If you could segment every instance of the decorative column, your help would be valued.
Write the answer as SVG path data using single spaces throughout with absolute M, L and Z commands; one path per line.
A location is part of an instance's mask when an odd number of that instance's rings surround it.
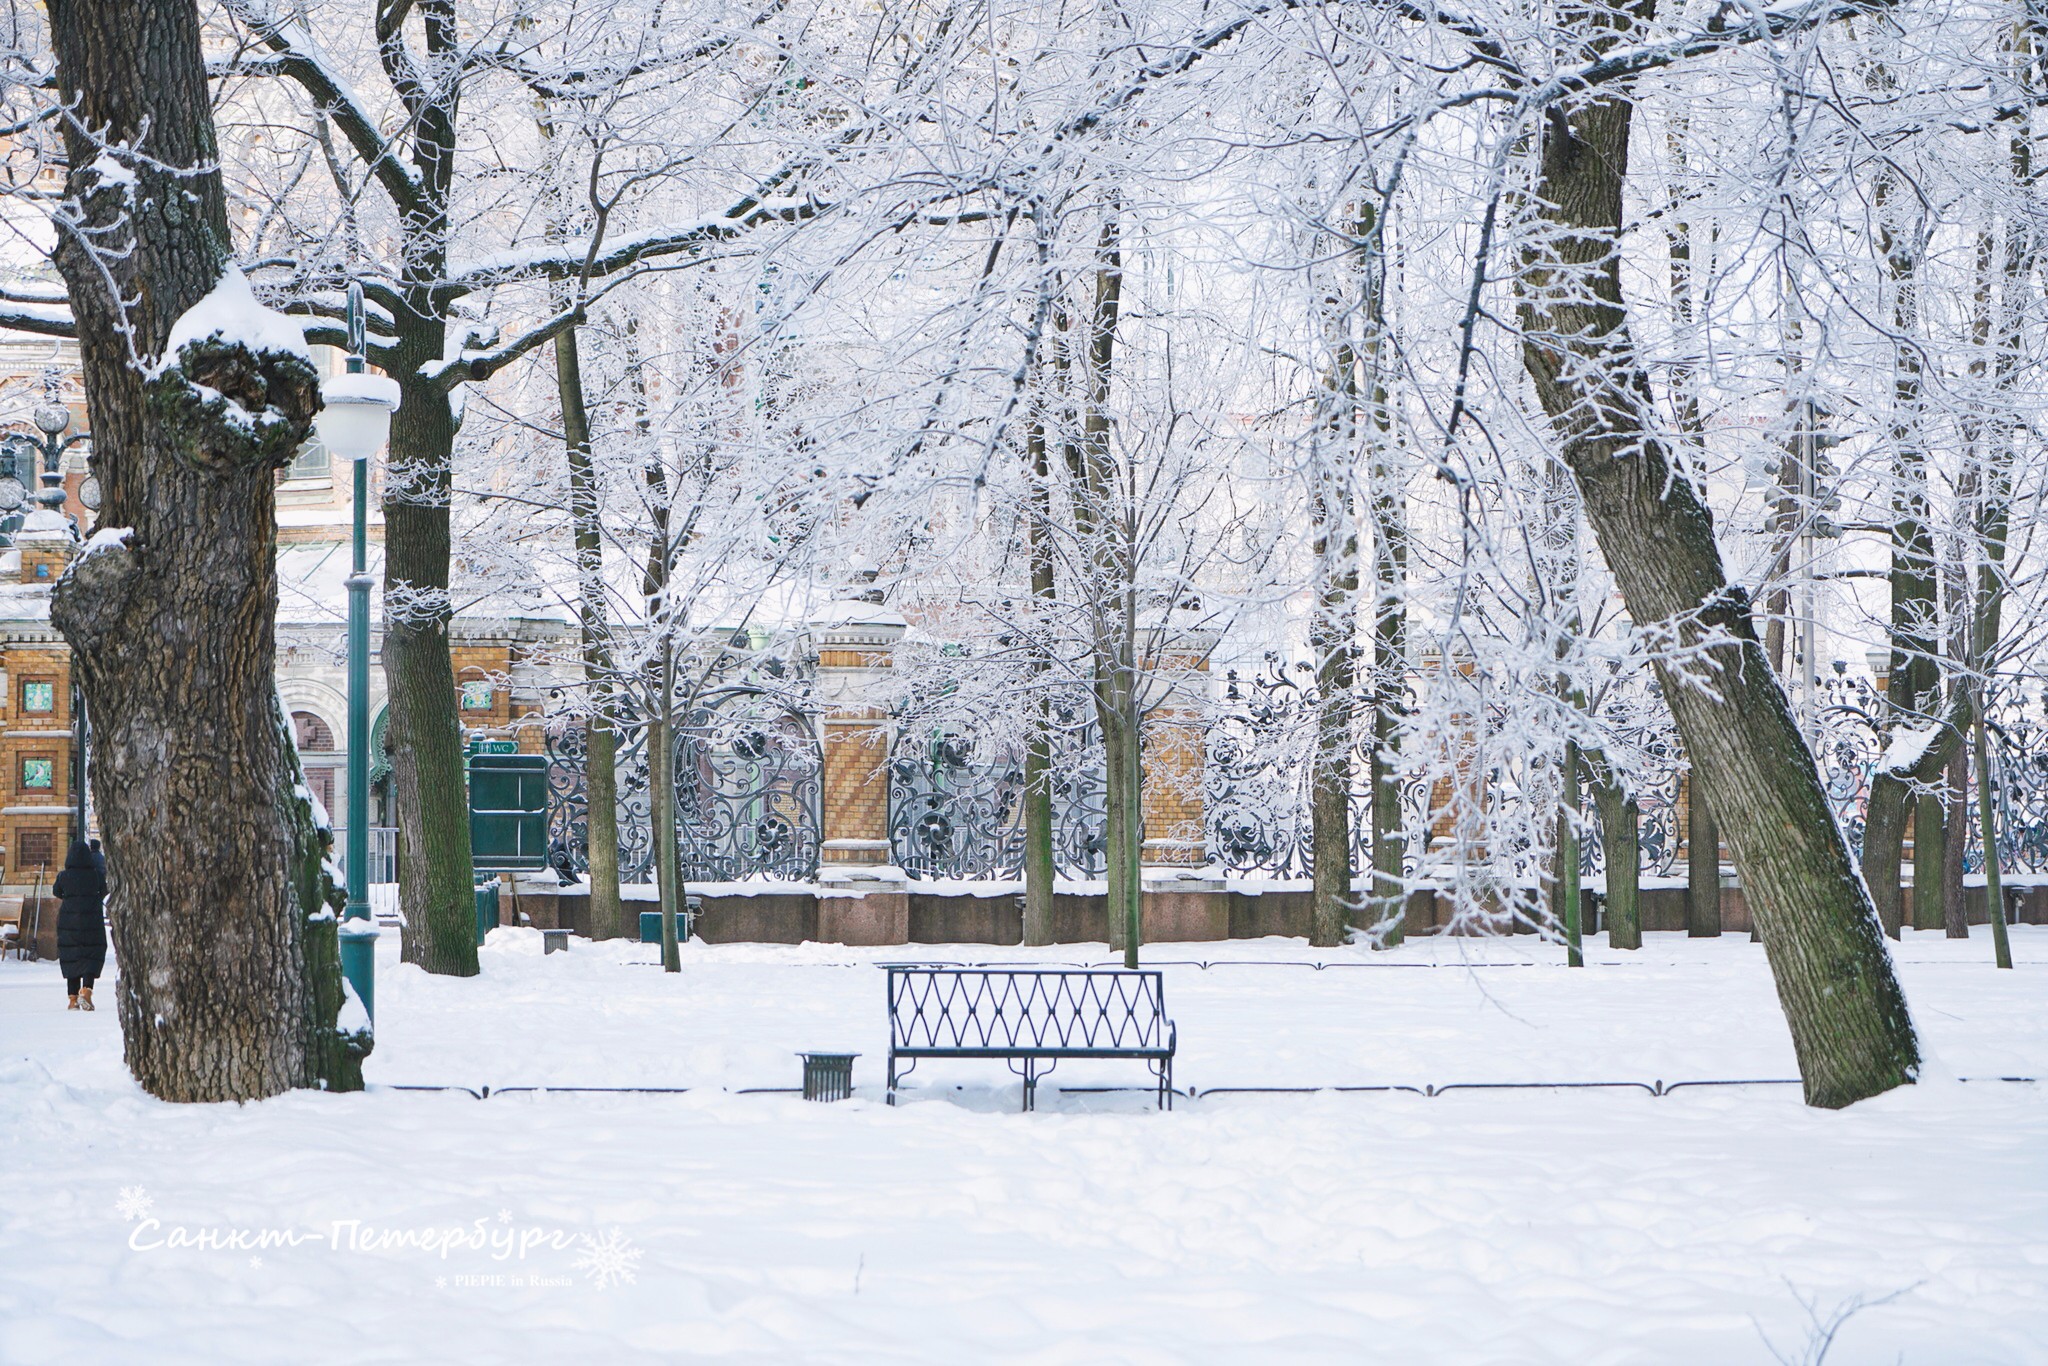
M 1163 872 L 1202 867 L 1207 864 L 1205 815 L 1206 711 L 1210 656 L 1221 634 L 1214 630 L 1163 626 L 1152 632 L 1152 655 L 1140 663 L 1147 677 L 1148 707 L 1144 721 L 1142 810 L 1144 832 L 1142 862 Z
M 908 627 L 902 615 L 878 603 L 856 600 L 830 603 L 813 616 L 808 628 L 817 651 L 817 695 L 821 708 L 821 835 L 818 939 L 825 942 L 882 945 L 908 942 L 907 875 L 891 864 L 888 834 L 888 761 L 893 729 L 887 709 L 876 704 L 892 664 L 893 649 Z
M 1205 803 L 1206 729 L 1210 657 L 1221 635 L 1217 630 L 1177 625 L 1164 613 L 1139 628 L 1146 648 L 1140 663 L 1148 702 L 1143 725 L 1142 845 L 1143 937 L 1146 942 L 1212 941 L 1229 938 L 1229 901 L 1225 881 L 1208 870 Z

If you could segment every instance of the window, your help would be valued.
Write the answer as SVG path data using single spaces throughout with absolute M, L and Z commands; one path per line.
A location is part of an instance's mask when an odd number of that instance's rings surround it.
M 54 786 L 55 760 L 51 757 L 39 756 L 35 757 L 24 757 L 21 762 L 21 788 L 31 790 L 51 790 Z
M 36 713 L 50 713 L 55 711 L 55 683 L 47 680 L 25 680 L 22 685 L 22 707 L 24 711 Z
M 308 439 L 297 451 L 282 475 L 287 480 L 326 480 L 330 477 L 331 461 L 329 452 L 317 436 Z
M 337 748 L 332 728 L 321 718 L 315 714 L 304 711 L 294 711 L 291 716 L 296 744 L 302 752 L 331 752 Z
M 55 862 L 56 846 L 56 832 L 45 830 L 21 831 L 17 836 L 15 865 L 18 869 L 47 868 Z
M 305 774 L 308 786 L 317 797 L 322 807 L 332 816 L 335 812 L 336 771 L 331 768 L 308 768 Z
M 493 685 L 487 680 L 465 681 L 461 686 L 461 709 L 468 711 L 482 711 L 491 710 L 493 703 Z

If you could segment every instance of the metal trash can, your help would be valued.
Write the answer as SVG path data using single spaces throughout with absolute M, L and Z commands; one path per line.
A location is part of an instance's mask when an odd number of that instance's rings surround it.
M 853 1060 L 860 1055 L 852 1053 L 804 1052 L 799 1054 L 804 1063 L 802 1092 L 804 1100 L 826 1102 L 848 1099 L 852 1092 L 851 1072 Z
M 480 947 L 484 945 L 488 931 L 500 927 L 500 884 L 494 876 L 490 881 L 477 885 L 475 891 L 476 946 Z

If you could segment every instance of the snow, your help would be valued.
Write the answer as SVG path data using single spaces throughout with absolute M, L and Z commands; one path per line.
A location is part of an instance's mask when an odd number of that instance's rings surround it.
M 1143 1083 L 1134 1063 L 1062 1064 L 1028 1117 L 1001 1062 L 921 1065 L 900 1107 L 881 1105 L 883 962 L 897 959 L 1105 964 L 1106 947 L 684 945 L 682 974 L 662 974 L 651 946 L 588 943 L 545 957 L 537 931 L 497 930 L 475 979 L 431 978 L 379 943 L 378 1043 L 365 1096 L 297 1093 L 250 1106 L 168 1106 L 141 1095 L 123 1071 L 116 1012 L 65 1013 L 54 964 L 0 963 L 0 1143 L 53 1178 L 14 1183 L 0 1212 L 0 1359 L 10 1362 L 264 1363 L 294 1359 L 653 1363 L 688 1353 L 744 1361 L 1747 1363 L 1811 1359 L 1814 1323 L 1859 1302 L 1826 1358 L 1832 1364 L 2038 1361 L 2048 1329 L 2048 1099 L 2041 1086 L 1982 1080 L 1907 1088 L 1837 1113 L 1803 1107 L 1795 1087 L 1233 1094 L 1214 1088 L 1790 1078 L 1792 1056 L 1760 947 L 1657 935 L 1635 955 L 1593 946 L 1581 972 L 1535 941 L 1417 940 L 1382 954 L 1278 940 L 1151 947 L 1182 1042 L 1175 1081 L 1202 1094 L 1162 1116 L 1137 1095 L 1056 1089 Z M 1911 935 L 1894 952 L 1931 1055 L 1963 1077 L 2048 1076 L 2048 1015 L 2038 1007 L 2048 929 L 2016 927 L 2016 972 L 1992 969 L 1988 939 Z M 741 1088 L 794 1088 L 798 1047 L 857 1050 L 855 1100 L 827 1106 Z M 506 1087 L 693 1087 L 679 1094 L 547 1094 Z
M 401 391 L 397 381 L 386 376 L 365 373 L 345 373 L 328 377 L 321 384 L 323 402 L 328 404 L 356 402 L 381 404 L 395 411 L 401 403 Z
M 253 352 L 272 351 L 301 356 L 311 365 L 311 356 L 299 322 L 258 302 L 244 273 L 230 262 L 213 290 L 181 315 L 173 326 L 155 374 L 170 368 L 186 345 L 218 335 L 228 342 L 240 342 Z
M 87 539 L 78 558 L 83 559 L 103 551 L 117 547 L 125 547 L 133 533 L 133 529 L 128 527 L 100 527 Z
M 120 186 L 132 188 L 137 184 L 137 177 L 131 169 L 124 165 L 109 152 L 103 151 L 86 168 L 87 173 L 96 176 L 101 186 Z
M 1893 738 L 1879 761 L 1879 770 L 1898 774 L 1910 772 L 1919 762 L 1940 731 L 1940 723 L 1931 723 L 1925 727 L 1902 729 Z

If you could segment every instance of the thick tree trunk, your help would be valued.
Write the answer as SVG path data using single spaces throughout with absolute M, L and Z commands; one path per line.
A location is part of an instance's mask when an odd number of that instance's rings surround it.
M 1917 235 L 1893 219 L 1898 200 L 1913 200 L 1890 171 L 1880 176 L 1875 195 L 1880 227 L 1878 247 L 1885 258 L 1894 346 L 1889 592 L 1891 653 L 1886 686 L 1888 733 L 1925 725 L 1940 712 L 1937 648 L 1937 566 L 1929 512 L 1921 404 Z M 1874 784 L 1867 803 L 1866 822 L 1889 831 L 1911 817 L 1915 832 L 1913 922 L 1916 929 L 1939 926 L 1939 879 L 1923 851 L 1940 855 L 1942 815 L 1940 801 L 1897 784 Z M 1879 906 L 1887 932 L 1897 935 L 1901 917 L 1896 903 L 1902 876 L 1902 846 L 1888 840 L 1866 851 L 1862 863 L 1866 878 L 1890 891 L 1891 907 Z M 1889 76 L 1881 64 L 1873 69 L 1884 90 L 1890 91 Z
M 468 976 L 479 971 L 474 934 L 474 874 L 470 845 L 465 762 L 449 646 L 450 466 L 455 424 L 447 395 L 416 377 L 430 355 L 408 355 L 397 371 L 403 397 L 392 427 L 392 475 L 385 492 L 384 625 L 382 651 L 390 710 L 389 732 L 398 821 L 405 830 L 399 860 L 403 958 L 437 974 Z
M 433 973 L 474 976 L 478 969 L 474 940 L 474 871 L 469 836 L 465 759 L 450 652 L 451 463 L 458 424 L 445 377 L 424 378 L 442 362 L 448 329 L 444 302 L 435 291 L 446 265 L 456 146 L 455 116 L 462 82 L 454 79 L 425 90 L 413 86 L 413 157 L 420 185 L 418 206 L 404 217 L 407 269 L 388 369 L 401 385 L 402 404 L 394 419 L 385 501 L 384 665 L 387 679 L 396 821 L 404 829 L 399 862 L 404 957 Z M 429 60 L 453 65 L 460 44 L 452 0 L 424 0 L 416 6 Z
M 1709 511 L 1654 432 L 1649 380 L 1629 335 L 1620 282 L 1619 249 L 1632 105 L 1624 90 L 1611 86 L 1552 108 L 1544 126 L 1537 192 L 1551 235 L 1527 248 L 1517 280 L 1525 366 L 1578 481 L 1584 505 L 1637 628 L 1671 632 L 1676 649 L 1655 666 L 1696 777 L 1730 844 L 1768 955 L 1811 1105 L 1839 1107 L 1914 1080 L 1920 1061 L 1915 1033 L 1874 913 L 1852 868 L 1812 759 L 1753 630 L 1749 604 L 1723 571 Z M 1573 8 L 1566 17 L 1594 50 L 1605 50 L 1633 23 L 1627 12 Z M 1654 6 L 1643 0 L 1633 22 L 1648 20 Z
M 1311 460 L 1309 511 L 1314 533 L 1315 603 L 1309 626 L 1309 648 L 1316 665 L 1317 696 L 1309 798 L 1313 886 L 1309 938 L 1311 945 L 1327 947 L 1343 944 L 1357 903 L 1352 884 L 1350 800 L 1353 774 L 1355 689 L 1357 678 L 1357 633 L 1358 551 L 1351 470 L 1357 396 L 1356 359 L 1348 342 L 1340 339 L 1326 384 L 1322 445 Z M 1341 298 L 1330 301 L 1339 315 L 1332 325 L 1342 327 Z
M 1718 937 L 1722 932 L 1720 834 L 1696 763 L 1689 782 L 1687 832 L 1687 880 L 1686 901 L 1688 937 Z
M 1942 897 L 1946 858 L 1946 800 L 1939 791 L 1921 794 L 1915 801 L 1913 866 L 1914 870 L 1913 927 L 1917 930 L 1939 930 L 1944 928 Z
M 94 723 L 92 782 L 108 857 L 110 926 L 120 974 L 117 1001 L 128 1068 L 147 1092 L 171 1101 L 249 1100 L 301 1085 L 356 1089 L 369 1036 L 337 1034 L 340 988 L 331 885 L 318 869 L 322 849 L 276 698 L 274 476 L 308 435 L 318 403 L 318 377 L 304 353 L 262 348 L 230 334 L 186 343 L 160 376 L 144 378 L 182 315 L 223 282 L 230 241 L 196 7 L 191 3 L 55 0 L 49 6 L 72 194 L 82 206 L 85 228 L 59 232 L 57 256 L 76 320 L 105 528 L 128 528 L 127 540 L 73 561 L 52 595 L 51 620 L 65 634 Z M 132 191 L 93 167 L 104 154 L 132 172 Z M 222 394 L 257 418 L 231 422 Z M 145 158 L 103 148 L 143 147 Z
M 1610 948 L 1635 950 L 1641 947 L 1639 886 L 1640 850 L 1638 806 L 1607 766 L 1596 757 L 1590 765 L 1594 798 L 1599 815 L 1603 857 L 1606 867 L 1606 903 L 1604 916 Z
M 596 937 L 637 937 L 627 922 L 620 889 L 613 673 L 604 593 L 600 489 L 592 455 L 591 432 L 581 372 L 577 329 L 561 333 L 554 342 L 558 396 L 562 411 L 578 581 L 578 617 L 583 666 L 590 694 L 590 713 L 586 728 L 587 853 L 592 931 Z

